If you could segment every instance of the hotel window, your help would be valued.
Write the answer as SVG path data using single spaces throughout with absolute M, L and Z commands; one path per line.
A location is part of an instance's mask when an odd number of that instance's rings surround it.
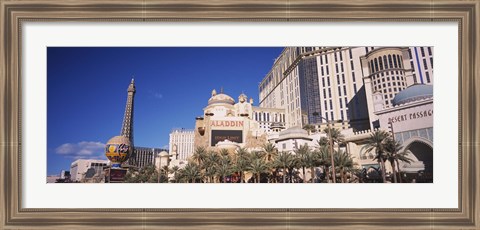
M 322 87 L 325 87 L 325 80 L 326 79 L 322 78 Z
M 379 68 L 378 67 L 378 61 L 375 57 L 374 61 L 375 67 L 375 72 L 378 72 Z
M 343 86 L 344 92 L 345 97 L 347 95 L 346 90 L 346 86 L 345 85 Z
M 357 81 L 355 79 L 355 72 L 352 72 L 352 78 L 353 82 Z
M 388 84 L 389 88 L 391 85 L 391 83 L 389 81 Z
M 328 64 L 328 56 L 325 56 L 325 63 Z M 327 72 L 328 72 L 328 71 L 327 70 Z
M 427 47 L 428 53 L 431 57 L 432 54 L 431 47 Z
M 354 89 L 355 94 L 357 91 L 357 89 L 356 84 L 353 85 Z
M 390 77 L 387 77 L 387 81 L 390 81 Z
M 385 78 L 381 78 L 382 82 L 385 82 Z
M 429 72 L 425 72 L 427 81 L 427 83 L 430 83 L 430 77 Z
M 382 58 L 379 58 L 380 71 L 381 70 L 385 69 L 383 67 L 383 65 Z
M 341 95 L 341 86 L 338 86 L 338 93 L 340 97 Z
M 387 64 L 387 57 L 385 54 L 383 57 L 384 68 L 387 69 L 389 68 Z
M 386 95 L 384 95 L 384 99 L 388 99 L 388 96 Z
M 403 68 L 403 60 L 402 56 L 399 55 L 398 58 L 399 56 L 399 67 L 402 68 Z
M 365 52 L 368 53 L 368 47 L 365 47 Z
M 335 52 L 334 57 L 335 62 L 339 61 L 337 59 L 337 52 L 336 54 Z
M 409 60 L 410 59 L 412 59 L 412 54 L 411 49 L 408 49 Z
M 326 94 L 326 91 L 324 87 L 323 91 L 323 95 L 325 98 Z
M 338 63 L 335 64 L 336 72 L 338 73 L 339 72 L 338 69 Z
M 423 57 L 425 57 L 424 47 L 420 47 L 421 51 L 422 58 Z
M 354 70 L 354 66 L 353 61 L 350 61 L 352 72 Z
M 340 63 L 341 71 L 342 72 L 344 72 L 344 67 L 343 62 Z
M 344 119 L 344 115 L 345 114 L 341 113 L 341 118 L 342 122 Z
M 329 74 L 329 69 L 327 65 L 326 67 L 326 72 L 328 76 Z
M 320 60 L 320 64 L 323 65 L 323 56 L 321 56 L 319 58 Z
M 387 90 L 386 92 L 386 88 L 385 90 L 384 88 L 383 93 L 386 94 Z
M 412 60 L 411 62 L 410 60 L 411 68 L 414 69 L 414 65 Z
M 321 74 L 323 77 L 324 73 L 324 70 L 322 65 L 321 70 Z
M 394 85 L 392 86 L 396 86 L 396 82 L 391 83 Z
M 426 59 L 423 59 L 424 69 L 427 70 L 428 68 Z
M 330 86 L 330 77 L 327 77 L 327 84 L 329 88 Z
M 341 61 L 343 61 L 343 56 L 341 51 L 339 52 L 340 60 Z
M 392 92 L 392 89 L 390 88 L 387 90 L 390 92 Z
M 345 83 L 345 74 L 342 74 L 342 81 L 344 85 Z
M 374 68 L 373 61 L 370 61 L 370 72 L 373 73 L 374 72 Z
M 333 105 L 332 100 L 329 100 L 330 108 L 330 110 L 333 110 Z M 332 116 L 333 118 L 333 115 Z
M 340 108 L 343 108 L 343 103 L 341 99 L 342 98 L 339 98 Z
M 332 110 L 331 115 L 331 119 L 334 120 L 334 115 Z
M 349 49 L 349 54 L 351 60 L 353 57 L 352 53 L 352 49 Z
M 329 120 L 328 113 L 326 111 L 325 113 L 325 118 L 328 122 Z
M 433 59 L 434 58 L 430 57 L 430 62 L 432 69 L 433 67 Z
M 339 86 L 340 82 L 340 76 L 339 75 L 335 76 L 337 77 L 337 83 Z
M 328 110 L 327 103 L 326 99 L 324 102 L 325 111 L 326 110 Z
M 330 99 L 332 97 L 331 94 L 331 88 L 328 88 L 329 95 Z
M 345 107 L 348 107 L 348 101 L 346 97 L 344 98 L 345 102 Z
M 398 68 L 396 56 L 395 54 L 393 57 L 394 68 Z

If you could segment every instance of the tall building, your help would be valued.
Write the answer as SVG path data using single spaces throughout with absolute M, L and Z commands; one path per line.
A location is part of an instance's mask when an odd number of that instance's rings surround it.
M 134 166 L 140 168 L 147 166 L 154 165 L 155 163 L 155 158 L 159 153 L 163 151 L 167 151 L 167 150 L 159 148 L 144 147 L 140 147 L 136 146 L 134 148 L 132 156 L 129 159 L 129 165 Z
M 176 152 L 177 154 L 178 160 L 185 160 L 194 153 L 195 149 L 194 148 L 194 141 L 195 137 L 193 129 L 185 129 L 181 128 L 183 129 L 173 129 L 169 135 L 169 152 L 171 153 L 175 152 L 173 148 L 176 148 Z
M 95 174 L 100 174 L 103 172 L 103 168 L 107 166 L 108 162 L 109 161 L 103 160 L 83 159 L 79 159 L 71 163 L 70 170 L 71 180 L 74 182 L 78 182 L 83 181 L 81 180 L 85 178 L 85 175 L 88 169 L 92 168 L 95 172 Z
M 373 100 L 374 93 L 379 92 L 384 99 L 384 105 L 389 106 L 396 93 L 415 83 L 433 84 L 433 55 L 431 47 L 384 47 L 286 47 L 275 61 L 271 69 L 259 85 L 259 93 L 260 107 L 285 109 L 286 118 L 285 123 L 286 128 L 308 124 L 313 124 L 325 127 L 327 121 L 334 121 L 336 127 L 344 129 L 351 128 L 355 131 L 376 127 Z

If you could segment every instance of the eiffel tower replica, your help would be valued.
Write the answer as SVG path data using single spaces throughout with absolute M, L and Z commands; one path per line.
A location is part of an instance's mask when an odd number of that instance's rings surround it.
M 112 137 L 107 143 L 105 149 L 107 158 L 111 161 L 111 166 L 105 169 L 105 179 L 106 183 L 112 183 L 123 182 L 125 176 L 127 171 L 130 166 L 130 159 L 128 159 L 132 157 L 134 151 L 133 136 L 133 118 L 134 104 L 135 86 L 133 78 L 127 90 L 127 99 L 125 111 L 123 120 L 122 124 L 122 128 L 119 136 Z M 129 163 L 125 164 L 126 160 Z
M 135 87 L 134 79 L 132 78 L 131 82 L 127 90 L 127 99 L 124 116 L 122 124 L 121 134 L 120 135 L 125 137 L 129 139 L 133 150 L 134 148 L 133 128 L 134 102 L 134 98 L 136 90 Z M 131 165 L 135 164 L 134 160 L 135 158 L 134 153 L 135 155 L 134 150 L 128 161 L 128 164 Z

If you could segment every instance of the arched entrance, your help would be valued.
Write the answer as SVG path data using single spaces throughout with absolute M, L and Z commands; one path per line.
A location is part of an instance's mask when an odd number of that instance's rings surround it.
M 405 148 L 408 154 L 408 157 L 414 161 L 410 165 L 405 165 L 405 171 L 409 174 L 418 174 L 409 176 L 414 176 L 417 182 L 425 182 L 429 183 L 433 182 L 433 146 L 422 140 L 412 140 Z

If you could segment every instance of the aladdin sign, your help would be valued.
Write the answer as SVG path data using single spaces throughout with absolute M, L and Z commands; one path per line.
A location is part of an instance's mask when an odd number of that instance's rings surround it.
M 244 123 L 244 121 L 236 121 L 218 120 L 215 120 L 211 121 L 211 127 L 243 127 Z
M 429 110 L 420 111 L 406 114 L 396 116 L 388 118 L 388 123 L 392 123 L 401 122 L 409 120 L 413 120 L 427 117 L 431 117 L 433 114 L 433 109 L 429 109 Z

